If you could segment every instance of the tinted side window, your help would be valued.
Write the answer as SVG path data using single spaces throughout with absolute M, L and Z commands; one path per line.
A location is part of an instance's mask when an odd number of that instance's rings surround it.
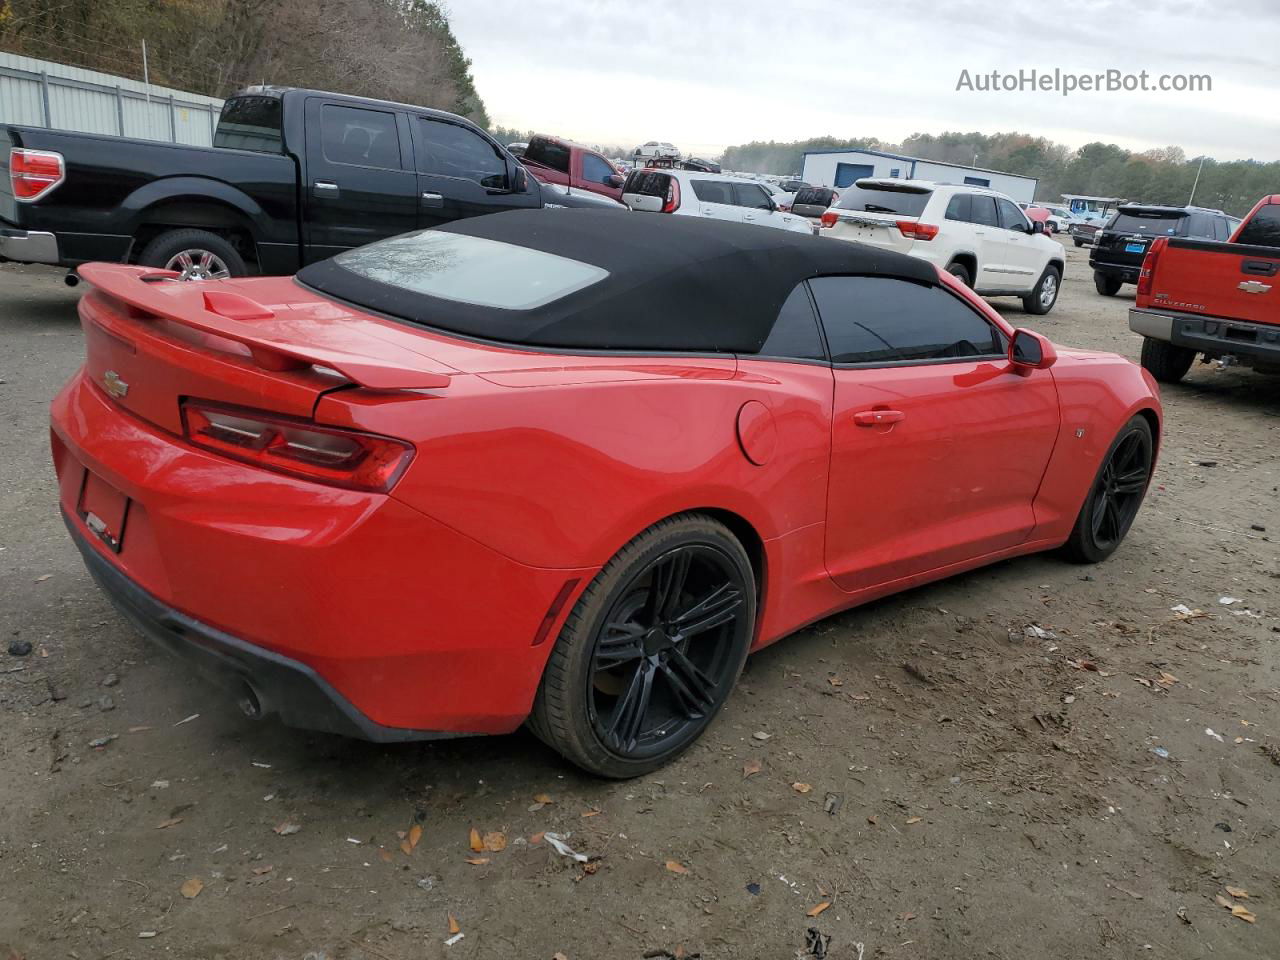
M 834 363 L 879 363 L 1004 356 L 1004 339 L 997 328 L 947 290 L 891 277 L 820 277 L 810 281 Z
M 955 221 L 966 222 L 971 220 L 972 194 L 956 194 L 949 202 L 945 214 L 946 219 Z
M 1214 231 L 1213 239 L 1220 241 L 1224 241 L 1228 239 L 1230 235 L 1230 224 L 1228 219 L 1224 217 L 1214 217 Z
M 1238 238 L 1238 243 L 1266 246 L 1280 247 L 1280 204 L 1273 203 L 1259 209 L 1253 218 L 1246 223 Z
M 395 117 L 393 113 L 328 104 L 324 104 L 321 116 L 322 149 L 325 159 L 331 162 L 388 169 L 401 169 L 400 149 Z
M 583 154 L 583 179 L 587 181 L 604 184 L 610 176 L 615 174 L 614 169 L 602 158 L 594 154 Z
M 995 201 L 993 197 L 982 195 L 971 195 L 971 222 L 977 225 L 999 227 L 999 222 Z
M 1017 206 L 1009 200 L 1002 198 L 996 198 L 1002 227 L 1006 229 L 1013 229 L 1027 232 L 1031 230 L 1027 218 Z
M 826 360 L 826 354 L 811 303 L 803 283 L 793 291 L 784 304 L 770 334 L 758 353 L 763 356 L 802 359 Z
M 624 193 L 630 193 L 656 197 L 666 197 L 670 186 L 670 176 L 664 173 L 643 168 L 631 172 L 624 184 Z
M 733 199 L 731 189 L 731 184 L 719 181 L 692 179 L 690 181 L 697 199 L 702 202 L 732 205 Z
M 771 205 L 768 192 L 762 187 L 757 184 L 741 183 L 732 184 L 736 205 L 756 209 L 770 209 Z
M 523 155 L 529 160 L 564 173 L 569 173 L 570 157 L 570 150 L 567 146 L 545 138 L 535 137 L 530 142 Z
M 422 173 L 471 180 L 487 188 L 505 189 L 507 177 L 506 164 L 492 144 L 472 131 L 453 123 L 420 118 L 425 141 L 424 155 L 418 158 L 419 169 Z
M 283 145 L 281 115 L 281 99 L 273 97 L 246 96 L 227 100 L 223 107 L 213 141 L 215 147 L 239 149 L 270 153 L 283 153 Z

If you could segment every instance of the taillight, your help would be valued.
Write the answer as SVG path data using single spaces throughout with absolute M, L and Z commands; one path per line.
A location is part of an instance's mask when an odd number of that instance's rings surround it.
M 680 206 L 680 191 L 679 182 L 673 177 L 668 177 L 668 188 L 664 203 L 661 212 L 666 213 L 672 213 Z
M 36 200 L 50 192 L 65 179 L 64 159 L 60 153 L 12 148 L 10 152 L 10 176 L 12 192 L 16 200 L 27 202 Z
M 835 211 L 829 210 L 822 214 L 820 221 L 820 226 L 823 228 L 829 228 L 834 226 L 838 219 L 838 215 Z
M 899 220 L 896 224 L 901 233 L 906 237 L 919 240 L 929 241 L 936 237 L 939 231 L 939 227 L 935 225 L 906 220 Z
M 1144 258 L 1137 285 L 1137 296 L 1148 296 L 1152 294 L 1153 278 L 1159 254 L 1164 250 L 1168 242 L 1167 235 L 1155 238 Z
M 195 445 L 256 466 L 325 484 L 385 494 L 396 483 L 415 453 L 411 444 L 387 437 L 302 423 L 251 410 L 219 406 L 196 401 L 183 401 L 182 414 L 186 439 Z

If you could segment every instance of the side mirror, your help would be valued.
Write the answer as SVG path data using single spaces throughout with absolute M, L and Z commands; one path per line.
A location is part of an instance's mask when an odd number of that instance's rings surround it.
M 621 187 L 624 182 L 624 178 L 619 174 L 615 174 L 608 175 L 603 181 L 605 185 L 616 188 Z
M 1009 343 L 1008 358 L 1012 365 L 1026 369 L 1046 369 L 1052 366 L 1057 360 L 1056 348 L 1047 338 L 1036 332 L 1025 328 L 1018 328 Z
M 1045 227 L 1045 223 L 1041 221 L 1032 221 L 1032 234 L 1043 234 L 1046 232 Z

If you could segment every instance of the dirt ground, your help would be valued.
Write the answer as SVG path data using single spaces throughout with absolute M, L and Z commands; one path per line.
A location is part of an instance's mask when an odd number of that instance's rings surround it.
M 575 772 L 529 735 L 379 747 L 248 721 L 226 698 L 138 637 L 93 586 L 59 520 L 47 447 L 47 401 L 82 359 L 74 299 L 56 271 L 0 266 L 0 957 L 352 960 L 823 956 L 839 959 L 1280 958 L 1280 566 L 1277 562 L 1280 380 L 1198 365 L 1184 384 L 1164 390 L 1168 432 L 1152 491 L 1124 547 L 1108 564 L 1084 569 L 1047 556 L 1011 561 L 826 620 L 753 657 L 728 707 L 701 742 L 668 770 L 631 783 L 602 783 Z M 1008 317 L 1067 345 L 1108 348 L 1136 359 L 1139 342 L 1125 324 L 1132 287 L 1113 300 L 1096 295 L 1082 251 L 1072 250 L 1061 303 L 1046 319 L 1028 318 L 1014 301 L 999 302 Z M 472 853 L 471 829 L 503 835 L 505 849 Z M 554 851 L 545 830 L 593 859 L 585 866 Z M 4 652 L 12 640 L 34 645 L 26 657 Z M 451 916 L 464 936 L 449 947 Z

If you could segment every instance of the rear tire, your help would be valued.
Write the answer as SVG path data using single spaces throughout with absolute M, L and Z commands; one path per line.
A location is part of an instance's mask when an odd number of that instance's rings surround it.
M 1158 382 L 1170 384 L 1179 382 L 1186 374 L 1197 356 L 1197 352 L 1165 341 L 1144 337 L 1140 359 L 1141 366 L 1149 372 Z
M 1094 276 L 1096 290 L 1100 294 L 1106 296 L 1115 296 L 1119 291 L 1122 285 L 1122 281 L 1116 278 L 1108 276 L 1100 272 L 1095 271 Z
M 1098 563 L 1114 553 L 1128 532 L 1145 496 L 1152 470 L 1154 445 L 1151 428 L 1144 416 L 1136 415 L 1124 426 L 1110 445 L 1063 550 L 1068 559 L 1080 563 Z
M 579 598 L 557 638 L 536 695 L 528 724 L 533 733 L 579 767 L 598 776 L 623 779 L 650 773 L 674 759 L 701 736 L 724 704 L 744 664 L 755 629 L 756 585 L 749 557 L 740 542 L 721 523 L 703 514 L 686 514 L 661 521 L 634 538 L 609 561 Z
M 204 230 L 192 229 L 176 229 L 160 234 L 146 246 L 139 257 L 139 263 L 146 266 L 180 271 L 183 280 L 198 280 L 245 276 L 248 272 L 245 262 L 233 245 L 222 237 Z
M 954 262 L 947 266 L 947 271 L 966 286 L 971 287 L 973 282 L 968 269 L 963 263 Z
M 1059 269 L 1053 265 L 1048 265 L 1031 293 L 1023 298 L 1024 311 L 1034 315 L 1045 315 L 1053 308 L 1059 295 L 1061 287 L 1060 283 L 1061 275 Z
M 1085 244 L 1083 240 L 1077 238 L 1073 238 L 1074 245 L 1078 248 L 1084 246 Z

